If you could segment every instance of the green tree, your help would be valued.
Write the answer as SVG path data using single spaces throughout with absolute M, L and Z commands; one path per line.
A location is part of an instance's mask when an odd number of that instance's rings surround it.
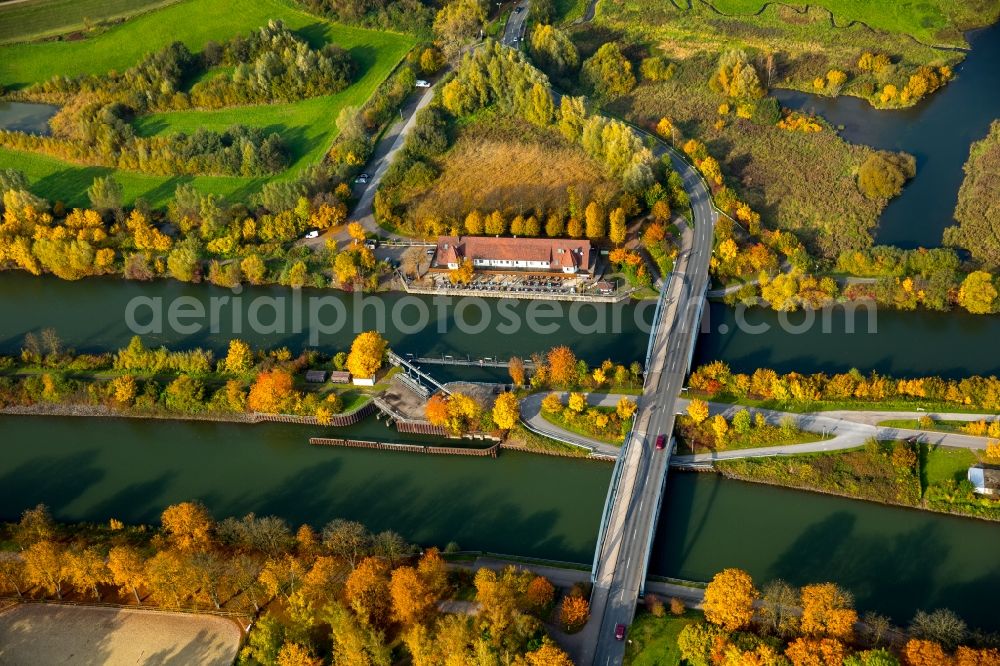
M 566 33 L 551 25 L 543 24 L 537 24 L 531 34 L 530 43 L 532 57 L 542 70 L 553 76 L 562 76 L 575 70 L 579 65 L 579 54 L 575 46 Z
M 608 98 L 612 98 L 624 95 L 631 91 L 636 85 L 636 79 L 633 73 L 631 62 L 624 56 L 617 42 L 612 41 L 604 44 L 589 58 L 583 63 L 581 78 L 597 96 Z
M 96 177 L 87 191 L 88 197 L 93 207 L 98 210 L 106 211 L 108 210 L 117 211 L 121 209 L 123 201 L 123 195 L 122 186 L 115 179 L 110 176 L 104 177 Z
M 433 24 L 434 33 L 438 36 L 447 52 L 454 53 L 464 44 L 477 36 L 485 23 L 487 14 L 485 3 L 478 0 L 451 0 L 438 11 Z
M 870 199 L 884 199 L 891 198 L 899 194 L 907 179 L 911 178 L 915 175 L 916 167 L 915 160 L 911 155 L 885 152 L 874 152 L 868 156 L 859 169 L 858 178 L 858 187 L 863 194 Z

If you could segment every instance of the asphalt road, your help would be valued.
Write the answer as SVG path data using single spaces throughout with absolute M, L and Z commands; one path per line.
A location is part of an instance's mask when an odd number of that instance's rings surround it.
M 529 2 L 525 0 L 516 4 L 511 14 L 509 15 L 501 41 L 502 44 L 513 48 L 518 48 L 521 40 L 525 38 L 525 32 L 529 10 Z
M 581 663 L 606 665 L 623 663 L 625 642 L 614 639 L 617 624 L 630 625 L 646 571 L 651 536 L 659 514 L 659 504 L 670 460 L 670 449 L 657 451 L 654 445 L 657 435 L 672 433 L 678 399 L 688 368 L 693 341 L 697 334 L 700 314 L 708 282 L 708 269 L 716 216 L 707 187 L 692 167 L 671 150 L 673 166 L 683 178 L 691 202 L 695 229 L 685 231 L 674 271 L 665 287 L 667 291 L 659 325 L 656 332 L 643 395 L 640 399 L 635 430 L 623 453 L 621 475 L 611 492 L 612 504 L 605 533 L 600 548 L 591 603 L 591 621 L 585 631 L 594 632 L 581 657 Z M 660 142 L 655 152 L 661 155 L 669 149 Z

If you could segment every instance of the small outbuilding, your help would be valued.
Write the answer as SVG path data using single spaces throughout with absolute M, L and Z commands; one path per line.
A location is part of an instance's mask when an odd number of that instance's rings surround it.
M 974 491 L 979 494 L 986 495 L 996 495 L 1000 494 L 1000 467 L 979 464 L 973 466 L 968 469 L 967 477 L 974 487 Z
M 336 384 L 347 384 L 351 382 L 351 376 L 350 372 L 346 371 L 333 371 L 330 373 L 329 382 Z
M 305 379 L 307 383 L 324 383 L 326 380 L 326 372 L 322 370 L 308 370 L 305 374 Z

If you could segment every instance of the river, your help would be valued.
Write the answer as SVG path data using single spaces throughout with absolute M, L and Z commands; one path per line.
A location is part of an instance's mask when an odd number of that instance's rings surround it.
M 293 527 L 305 521 L 317 527 L 338 516 L 359 520 L 373 530 L 393 529 L 416 543 L 442 545 L 454 540 L 463 548 L 590 563 L 611 470 L 610 464 L 509 452 L 492 459 L 403 454 L 309 446 L 306 439 L 319 428 L 273 424 L 249 425 L 214 423 L 0 416 L 0 519 L 14 519 L 23 509 L 45 501 L 61 520 L 103 522 L 113 517 L 130 522 L 156 522 L 164 505 L 190 499 L 202 500 L 217 518 L 251 512 L 283 516 Z M 853 590 L 862 609 L 875 608 L 905 622 L 914 609 L 948 606 L 976 625 L 999 628 L 992 601 L 1000 592 L 1000 530 L 993 524 L 727 480 L 713 475 L 671 473 L 650 569 L 650 573 L 705 581 L 724 566 L 743 566 L 760 582 L 779 576 L 797 584 L 831 579 Z M 372 419 L 339 433 L 411 441 Z
M 749 373 L 760 367 L 771 367 L 781 372 L 844 372 L 852 368 L 867 372 L 871 370 L 900 377 L 935 375 L 952 378 L 980 375 L 1000 374 L 1000 356 L 993 351 L 1000 336 L 1000 317 L 973 315 L 960 310 L 944 313 L 921 310 L 910 312 L 881 308 L 872 317 L 866 308 L 850 310 L 840 307 L 814 313 L 780 313 L 760 308 L 734 309 L 719 303 L 711 303 L 707 308 L 695 356 L 695 365 L 718 359 L 724 360 L 736 371 Z
M 0 272 L 0 353 L 17 353 L 27 332 L 53 327 L 66 345 L 80 352 L 99 352 L 122 348 L 137 331 L 149 346 L 165 345 L 176 349 L 200 347 L 223 353 L 230 339 L 238 336 L 254 346 L 274 348 L 284 345 L 297 352 L 305 346 L 317 346 L 328 351 L 347 350 L 354 336 L 363 330 L 379 329 L 396 352 L 430 356 L 445 354 L 476 358 L 531 354 L 561 344 L 570 344 L 578 356 L 594 364 L 608 358 L 621 362 L 644 361 L 655 301 L 615 305 L 537 302 L 472 298 L 464 300 L 392 293 L 363 296 L 331 290 L 305 289 L 296 297 L 288 287 L 244 287 L 239 294 L 207 284 L 191 284 L 168 280 L 140 283 L 114 278 L 92 278 L 70 282 L 50 276 L 35 277 L 19 271 Z M 191 312 L 201 309 L 205 316 L 179 319 L 180 326 L 170 326 L 170 307 Z M 157 331 L 146 332 L 159 312 L 162 325 Z M 328 327 L 310 325 L 309 309 L 312 304 L 318 322 Z M 139 328 L 129 326 L 129 303 L 135 307 L 132 318 Z M 275 307 L 283 308 L 283 314 L 275 317 Z M 296 306 L 301 308 L 302 317 L 295 317 Z
M 773 367 L 781 371 L 838 372 L 854 367 L 902 376 L 1000 374 L 1000 356 L 988 352 L 1000 337 L 1000 317 L 975 316 L 959 311 L 944 313 L 879 309 L 869 334 L 867 309 L 847 313 L 842 307 L 816 314 L 814 324 L 799 331 L 806 313 L 784 314 L 758 308 L 738 311 L 715 302 L 707 307 L 694 364 L 722 358 L 738 371 L 750 372 L 757 367 Z M 653 304 L 585 307 L 579 311 L 580 327 L 570 321 L 568 304 L 561 304 L 568 317 L 541 321 L 552 331 L 535 332 L 524 326 L 513 335 L 502 332 L 508 321 L 497 300 L 483 298 L 480 305 L 458 313 L 458 319 L 479 324 L 483 311 L 493 325 L 468 334 L 456 325 L 456 308 L 444 306 L 445 333 L 439 333 L 435 322 L 410 335 L 392 324 L 391 315 L 382 326 L 376 322 L 379 301 L 388 314 L 399 303 L 424 304 L 431 313 L 437 312 L 433 298 L 390 293 L 367 299 L 360 326 L 348 325 L 338 332 L 319 335 L 320 347 L 328 352 L 347 348 L 357 329 L 378 328 L 398 352 L 430 356 L 451 355 L 470 358 L 522 356 L 565 343 L 591 364 L 610 358 L 618 362 L 644 361 L 647 339 L 643 322 L 651 318 Z M 102 352 L 125 346 L 133 334 L 126 322 L 126 308 L 133 299 L 159 299 L 164 311 L 174 302 L 199 303 L 208 312 L 213 299 L 232 298 L 233 292 L 204 284 L 194 285 L 167 280 L 143 284 L 110 278 L 94 278 L 73 282 L 12 271 L 0 273 L 0 353 L 17 353 L 27 332 L 52 326 L 67 345 L 81 352 Z M 189 335 L 165 328 L 160 334 L 143 334 L 147 346 L 164 344 L 174 348 L 206 347 L 220 354 L 234 335 L 231 311 L 224 309 L 215 333 L 207 323 Z M 292 326 L 291 304 L 287 306 L 282 330 L 272 333 L 256 333 L 246 324 L 238 336 L 255 345 L 274 347 L 286 345 L 296 352 L 309 343 L 307 327 L 296 333 Z M 506 371 L 429 366 L 431 372 L 443 380 L 505 381 Z M 243 321 L 256 298 L 271 299 L 291 293 L 284 287 L 244 288 L 238 310 Z M 305 300 L 311 295 L 335 300 L 353 314 L 353 297 L 334 290 L 303 290 Z M 619 319 L 618 334 L 606 335 L 591 333 L 592 325 L 603 319 L 611 331 Z M 530 305 L 523 302 L 511 306 L 510 315 L 527 322 Z M 149 321 L 148 309 L 142 307 L 136 317 L 143 325 Z M 854 321 L 854 332 L 850 332 L 847 321 Z
M 917 175 L 904 189 L 902 195 L 891 201 L 881 216 L 876 238 L 877 243 L 909 247 L 933 247 L 941 245 L 943 228 L 954 224 L 953 215 L 963 175 L 962 167 L 968 157 L 970 144 L 986 136 L 990 124 L 1000 113 L 1000 24 L 968 34 L 972 50 L 957 70 L 956 79 L 914 107 L 901 110 L 875 110 L 867 101 L 847 96 L 828 98 L 795 91 L 777 90 L 774 95 L 786 107 L 819 113 L 834 125 L 843 127 L 841 134 L 846 140 L 887 150 L 905 151 L 914 155 L 917 161 Z

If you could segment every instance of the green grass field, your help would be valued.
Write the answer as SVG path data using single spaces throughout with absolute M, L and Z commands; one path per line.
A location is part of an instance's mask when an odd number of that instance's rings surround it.
M 302 167 L 320 160 L 336 136 L 336 116 L 343 107 L 362 104 L 412 47 L 415 41 L 406 36 L 331 24 L 296 9 L 282 0 L 215 0 L 189 0 L 139 17 L 82 42 L 49 42 L 0 46 L 0 84 L 9 85 L 44 80 L 55 74 L 101 73 L 112 69 L 126 69 L 145 53 L 178 39 L 197 51 L 209 39 L 223 40 L 263 25 L 269 18 L 279 18 L 314 44 L 334 42 L 348 49 L 357 67 L 358 78 L 341 93 L 290 103 L 205 111 L 181 111 L 144 116 L 135 124 L 140 135 L 193 131 L 200 127 L 219 130 L 240 123 L 280 132 L 291 152 L 291 167 L 277 178 L 289 177 Z M 38 195 L 80 206 L 87 202 L 85 191 L 95 176 L 110 173 L 111 169 L 79 166 L 33 154 L 0 150 L 3 166 L 24 170 Z M 264 180 L 228 177 L 166 177 L 119 171 L 114 174 L 123 185 L 127 202 L 141 196 L 155 206 L 164 205 L 180 182 L 190 182 L 199 190 L 241 200 L 260 187 Z
M 987 1 L 978 2 L 957 2 L 953 0 L 894 0 L 890 2 L 874 2 L 867 0 L 782 0 L 787 4 L 804 6 L 808 5 L 824 7 L 831 12 L 837 25 L 842 27 L 853 21 L 857 21 L 877 29 L 910 35 L 928 44 L 954 44 L 961 39 L 960 31 L 969 25 L 978 24 L 977 16 L 996 15 L 996 3 Z M 766 4 L 764 0 L 713 0 L 709 3 L 725 14 L 752 14 L 758 11 Z
M 677 666 L 682 663 L 680 651 L 677 644 L 677 638 L 684 627 L 702 620 L 702 614 L 697 611 L 689 611 L 679 618 L 668 614 L 660 619 L 646 612 L 637 613 L 634 621 L 628 629 L 628 641 L 624 662 L 627 666 Z
M 968 468 L 979 461 L 976 453 L 968 449 L 921 445 L 921 482 L 924 489 L 934 484 L 949 481 L 961 481 L 967 477 Z
M 87 23 L 120 18 L 177 2 L 179 0 L 29 0 L 25 2 L 0 3 L 0 42 L 20 41 L 84 29 Z

